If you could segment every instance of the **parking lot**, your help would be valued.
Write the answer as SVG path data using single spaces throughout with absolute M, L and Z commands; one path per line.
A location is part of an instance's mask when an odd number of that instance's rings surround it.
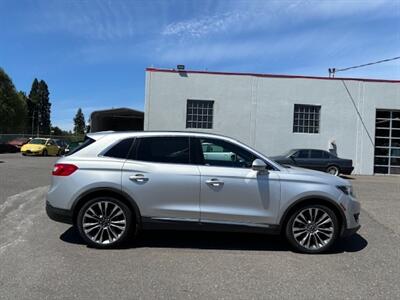
M 50 181 L 51 167 L 57 158 L 51 157 L 23 157 L 18 154 L 0 154 L 0 299 L 67 299 L 75 297 L 82 299 L 106 299 L 110 298 L 133 299 L 207 298 L 213 299 L 296 298 L 306 299 L 327 298 L 351 298 L 394 299 L 400 296 L 400 273 L 398 265 L 400 254 L 400 177 L 372 176 L 350 176 L 363 208 L 361 218 L 362 227 L 358 234 L 339 242 L 330 254 L 318 255 L 306 255 L 292 252 L 282 238 L 253 234 L 178 232 L 143 232 L 136 243 L 132 242 L 127 248 L 115 250 L 97 250 L 86 247 L 71 226 L 54 222 L 48 219 L 44 210 L 45 197 Z

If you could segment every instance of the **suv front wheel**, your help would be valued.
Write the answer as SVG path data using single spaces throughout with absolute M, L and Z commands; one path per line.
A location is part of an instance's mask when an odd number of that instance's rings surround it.
M 309 205 L 302 207 L 294 212 L 289 219 L 286 225 L 285 231 L 287 240 L 298 251 L 306 253 L 320 253 L 326 251 L 333 245 L 337 238 L 339 233 L 338 220 L 334 212 L 326 206 L 314 204 L 316 205 Z
M 78 230 L 81 236 L 89 246 L 97 248 L 113 248 L 126 241 L 134 226 L 133 218 L 131 210 L 121 201 L 117 199 L 109 197 L 99 197 L 90 200 L 82 206 L 78 214 L 77 221 Z

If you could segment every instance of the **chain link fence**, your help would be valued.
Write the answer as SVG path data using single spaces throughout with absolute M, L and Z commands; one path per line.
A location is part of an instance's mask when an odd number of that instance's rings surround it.
M 83 141 L 84 139 L 84 135 L 77 135 L 71 134 L 73 135 L 60 135 L 62 136 L 56 135 L 41 135 L 38 137 L 42 138 L 48 138 L 65 140 L 67 143 Z M 38 136 L 35 135 L 19 133 L 14 133 L 16 134 L 0 134 L 0 144 L 5 144 L 19 138 L 34 138 Z

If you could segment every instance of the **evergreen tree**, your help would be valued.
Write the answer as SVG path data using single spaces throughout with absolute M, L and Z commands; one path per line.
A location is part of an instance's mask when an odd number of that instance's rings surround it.
M 47 84 L 43 80 L 39 81 L 35 78 L 32 84 L 31 90 L 28 97 L 27 102 L 28 117 L 27 120 L 27 129 L 28 133 L 37 134 L 50 134 L 51 124 L 50 118 L 51 110 L 51 104 L 49 98 L 49 93 Z
M 38 114 L 39 94 L 39 81 L 35 78 L 32 84 L 31 90 L 28 97 L 27 102 L 27 115 L 28 113 L 27 122 L 27 133 L 34 135 L 34 134 L 37 130 Z
M 39 95 L 40 99 L 39 106 L 39 129 L 40 133 L 47 135 L 50 134 L 51 126 L 51 103 L 50 103 L 48 87 L 45 81 L 41 80 L 39 83 Z
M 57 126 L 53 127 L 51 127 L 52 131 L 52 135 L 57 136 L 66 136 L 71 135 L 73 134 L 69 131 L 63 130 Z
M 17 113 L 14 119 L 15 123 L 16 123 L 14 131 L 16 133 L 24 133 L 26 129 L 25 125 L 28 118 L 27 111 L 27 99 L 28 99 L 25 92 L 21 91 L 18 92 L 19 101 L 16 102 L 16 106 L 17 110 L 20 113 Z
M 12 133 L 17 132 L 23 129 L 26 116 L 26 109 L 25 104 L 23 101 L 22 95 L 18 94 L 12 81 L 10 77 L 6 74 L 4 70 L 0 68 L 0 133 Z
M 77 134 L 84 134 L 85 132 L 85 120 L 84 115 L 81 109 L 82 108 L 79 108 L 75 116 L 74 121 L 74 133 Z
M 64 131 L 57 126 L 53 127 L 52 128 L 52 134 L 55 136 L 62 136 L 64 132 Z

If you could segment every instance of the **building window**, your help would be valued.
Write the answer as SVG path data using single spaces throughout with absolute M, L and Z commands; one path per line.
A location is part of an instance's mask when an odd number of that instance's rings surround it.
M 293 132 L 298 133 L 308 133 L 317 134 L 319 133 L 320 113 L 321 106 L 296 104 L 295 103 L 294 107 Z
M 186 128 L 200 128 L 211 129 L 213 122 L 213 107 L 214 101 L 196 100 L 187 100 Z

